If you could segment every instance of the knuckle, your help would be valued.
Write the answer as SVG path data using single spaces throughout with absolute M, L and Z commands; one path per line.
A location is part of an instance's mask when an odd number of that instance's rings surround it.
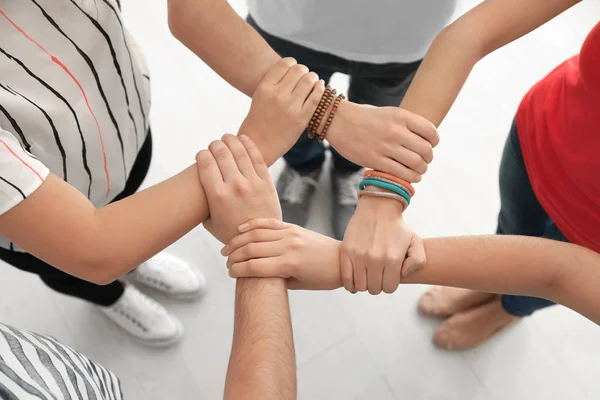
M 304 244 L 300 237 L 293 237 L 290 241 L 289 245 L 291 249 L 295 250 L 299 250 L 303 248 L 304 246 Z
M 219 200 L 223 200 L 229 198 L 229 192 L 226 187 L 217 187 L 212 190 L 214 194 L 215 197 Z
M 280 62 L 281 65 L 285 67 L 291 67 L 297 63 L 296 59 L 292 57 L 285 57 L 287 58 L 283 58 Z
M 237 179 L 232 182 L 232 186 L 235 194 L 240 196 L 244 196 L 248 194 L 250 190 L 250 189 L 248 185 L 245 181 L 240 179 Z
M 300 74 L 306 74 L 310 71 L 309 70 L 305 65 L 299 64 L 297 64 L 292 67 L 293 72 Z

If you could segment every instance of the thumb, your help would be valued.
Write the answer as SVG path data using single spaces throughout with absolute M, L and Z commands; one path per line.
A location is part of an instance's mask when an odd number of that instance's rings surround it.
M 409 246 L 407 253 L 407 257 L 404 261 L 402 266 L 401 275 L 402 279 L 407 278 L 423 266 L 426 262 L 426 256 L 423 241 L 418 235 L 414 235 Z

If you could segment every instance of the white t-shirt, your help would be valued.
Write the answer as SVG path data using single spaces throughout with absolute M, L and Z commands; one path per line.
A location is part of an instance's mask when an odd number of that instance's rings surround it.
M 348 60 L 373 63 L 401 62 L 405 63 L 422 59 L 434 38 L 452 19 L 458 0 L 248 0 L 249 12 L 262 29 L 275 36 L 312 49 L 333 54 Z
M 140 51 L 124 28 L 119 9 L 115 0 L 0 0 L 0 128 L 0 214 L 10 210 L 38 188 L 50 171 L 83 193 L 98 207 L 103 206 L 122 191 L 137 155 L 147 135 L 150 90 L 147 68 Z M 0 247 L 13 248 L 11 243 L 0 236 Z

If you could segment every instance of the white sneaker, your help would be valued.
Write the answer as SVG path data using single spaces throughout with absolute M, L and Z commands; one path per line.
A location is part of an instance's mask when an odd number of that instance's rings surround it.
M 206 282 L 204 277 L 199 271 L 195 272 L 189 264 L 175 257 L 165 253 L 159 253 L 148 261 L 142 264 L 125 277 L 129 279 L 163 293 L 170 297 L 183 300 L 187 300 L 195 298 L 203 294 L 206 286 Z
M 183 329 L 181 323 L 173 316 L 168 313 L 166 309 L 152 299 L 140 292 L 133 285 L 127 284 L 123 294 L 116 303 L 109 307 L 98 307 L 101 312 L 126 331 L 147 344 L 155 346 L 168 346 L 178 341 L 183 333 Z

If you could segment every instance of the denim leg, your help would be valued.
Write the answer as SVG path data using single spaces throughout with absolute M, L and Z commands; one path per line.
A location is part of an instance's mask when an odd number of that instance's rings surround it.
M 399 63 L 376 64 L 352 62 L 350 69 L 350 84 L 348 94 L 349 100 L 359 104 L 367 104 L 380 107 L 385 106 L 399 106 L 420 64 L 420 60 L 416 62 L 403 64 Z M 358 170 L 362 167 L 342 157 L 336 150 L 332 148 L 332 152 L 334 167 L 337 171 L 344 172 L 353 172 Z
M 349 64 L 348 61 L 334 55 L 310 49 L 271 35 L 260 28 L 250 15 L 247 21 L 281 57 L 293 57 L 300 63 L 307 66 L 310 70 L 316 72 L 327 84 L 334 72 L 347 72 Z M 325 146 L 316 139 L 309 139 L 305 129 L 296 144 L 283 156 L 288 165 L 300 173 L 305 174 L 320 168 L 325 160 Z
M 497 234 L 505 234 L 541 237 L 562 241 L 567 241 L 565 237 L 551 220 L 537 199 L 531 185 L 526 169 L 520 145 L 518 134 L 514 121 L 511 130 L 506 142 L 501 161 L 499 181 L 500 187 L 501 207 L 498 218 Z M 502 300 L 503 307 L 509 314 L 520 317 L 531 315 L 534 311 L 555 304 L 547 300 L 525 296 L 503 295 Z

